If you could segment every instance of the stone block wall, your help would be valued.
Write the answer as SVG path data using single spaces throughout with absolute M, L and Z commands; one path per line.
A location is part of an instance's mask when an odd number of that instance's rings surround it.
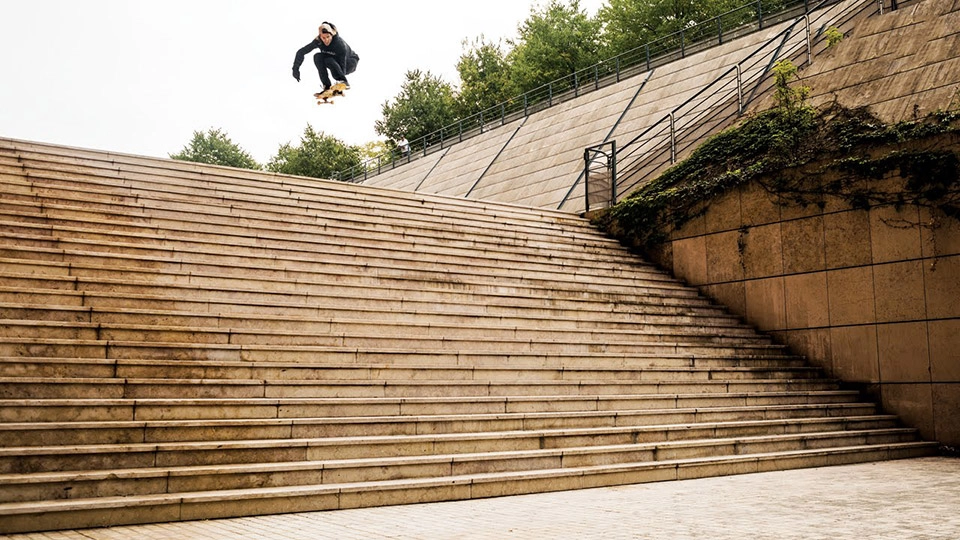
M 706 213 L 674 234 L 659 258 L 665 266 L 759 328 L 765 330 L 834 376 L 871 392 L 887 411 L 900 415 L 905 423 L 920 428 L 924 437 L 960 447 L 960 222 L 918 207 L 854 210 L 835 199 L 820 207 L 781 206 L 776 197 L 754 183 L 711 202 Z M 912 119 L 914 115 L 956 106 L 960 95 L 960 0 L 926 0 L 869 20 L 800 74 L 804 84 L 812 89 L 810 103 L 819 106 L 835 100 L 850 107 L 867 105 L 886 122 Z M 756 110 L 772 105 L 767 99 Z
M 674 233 L 658 257 L 661 264 L 753 324 L 825 369 L 828 374 L 865 389 L 888 411 L 900 415 L 905 423 L 919 428 L 925 438 L 953 446 L 960 446 L 960 223 L 933 210 L 915 206 L 854 209 L 841 200 L 828 200 L 822 209 L 817 206 L 781 205 L 777 196 L 752 183 L 712 201 L 705 213 Z

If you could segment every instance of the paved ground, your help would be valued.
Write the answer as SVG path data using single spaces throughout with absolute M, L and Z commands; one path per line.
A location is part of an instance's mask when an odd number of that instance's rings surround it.
M 918 459 L 682 481 L 482 500 L 234 519 L 2 536 L 2 540 L 172 540 L 205 539 L 227 540 L 382 539 L 671 539 L 741 540 L 745 539 L 810 540 L 960 539 L 960 458 L 924 458 Z

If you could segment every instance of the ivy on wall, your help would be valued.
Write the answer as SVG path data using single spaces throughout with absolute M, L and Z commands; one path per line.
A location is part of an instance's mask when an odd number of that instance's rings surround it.
M 949 216 L 960 220 L 960 108 L 932 113 L 922 118 L 891 124 L 884 123 L 866 108 L 850 109 L 835 103 L 816 111 L 804 102 L 810 89 L 790 87 L 788 83 L 796 74 L 796 69 L 786 61 L 776 67 L 776 106 L 710 138 L 687 158 L 620 202 L 592 218 L 597 225 L 626 244 L 645 250 L 655 250 L 672 231 L 705 212 L 711 200 L 748 182 L 757 182 L 784 204 L 817 205 L 822 208 L 830 197 L 840 198 L 853 208 L 913 205 L 933 207 Z M 902 182 L 889 182 L 890 178 L 902 178 Z

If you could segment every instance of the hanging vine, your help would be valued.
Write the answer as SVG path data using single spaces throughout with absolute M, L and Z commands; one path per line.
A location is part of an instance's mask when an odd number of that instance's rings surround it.
M 594 217 L 596 224 L 629 245 L 645 249 L 657 248 L 669 233 L 705 212 L 709 201 L 748 182 L 756 182 L 785 204 L 823 206 L 830 197 L 841 199 L 854 208 L 914 205 L 932 207 L 955 219 L 960 219 L 960 107 L 934 112 L 922 118 L 891 124 L 884 123 L 866 108 L 849 109 L 835 103 L 816 111 L 805 103 L 809 88 L 789 86 L 797 71 L 789 62 L 776 66 L 775 98 L 778 106 L 750 117 L 740 125 L 711 137 L 688 158 L 614 206 Z

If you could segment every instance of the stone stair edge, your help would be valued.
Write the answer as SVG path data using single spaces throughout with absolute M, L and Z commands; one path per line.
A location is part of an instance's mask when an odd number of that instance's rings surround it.
M 416 486 L 426 488 L 447 486 L 461 484 L 470 485 L 495 482 L 576 476 L 581 477 L 593 474 L 619 474 L 640 469 L 677 469 L 711 463 L 759 463 L 763 461 L 808 456 L 832 456 L 874 451 L 889 451 L 901 449 L 935 450 L 935 443 L 916 442 L 882 444 L 742 455 L 735 455 L 610 465 L 603 465 L 502 473 L 495 473 L 358 483 L 261 488 L 173 494 L 51 501 L 0 504 L 0 517 L 21 514 L 43 514 L 50 515 L 54 512 L 71 512 L 94 508 L 143 507 L 170 504 L 181 505 L 195 503 L 249 499 L 259 500 L 278 497 L 301 496 L 307 494 L 342 494 L 361 491 L 382 491 L 386 489 L 405 489 Z
M 44 276 L 42 280 L 51 282 L 49 288 L 21 287 L 0 285 L 0 293 L 15 293 L 76 298 L 82 302 L 78 304 L 58 304 L 70 307 L 96 309 L 102 302 L 130 300 L 159 303 L 196 304 L 224 306 L 257 306 L 262 309 L 310 310 L 319 314 L 322 310 L 337 311 L 382 312 L 383 308 L 366 307 L 362 305 L 343 306 L 324 304 L 320 301 L 331 296 L 319 294 L 298 295 L 305 299 L 312 299 L 321 303 L 311 304 L 266 298 L 259 300 L 203 297 L 187 298 L 182 294 L 149 294 L 90 289 L 75 290 L 56 287 L 57 282 L 79 284 L 124 284 L 120 281 L 83 279 L 66 276 Z M 561 303 L 556 302 L 541 306 L 527 306 L 509 302 L 513 297 L 505 297 L 501 303 L 495 303 L 489 297 L 487 302 L 472 304 L 478 311 L 461 309 L 470 304 L 450 299 L 434 299 L 429 302 L 410 298 L 403 299 L 406 307 L 402 308 L 406 313 L 423 314 L 507 317 L 521 316 L 528 311 L 549 312 L 553 318 L 564 312 L 616 315 L 630 321 L 635 317 L 667 317 L 682 316 L 727 319 L 742 322 L 739 318 L 715 305 L 705 304 L 687 306 L 683 313 L 660 314 L 630 311 L 618 311 L 590 308 L 589 304 L 610 305 L 596 300 L 570 298 Z M 0 279 L 35 281 L 35 276 L 31 274 L 4 273 L 0 270 Z M 168 284 L 162 288 L 172 290 L 187 289 L 195 291 L 212 291 L 225 289 L 206 287 L 189 287 L 177 284 Z M 621 308 L 627 305 L 665 308 L 671 305 L 654 302 L 644 304 L 639 302 L 622 303 Z M 198 311 L 194 313 L 235 314 L 249 317 L 249 311 Z M 340 299 L 377 300 L 370 297 L 343 294 L 336 296 Z M 453 309 L 424 309 L 423 303 L 430 307 L 457 306 Z M 391 304 L 402 301 L 384 298 L 382 303 Z M 570 316 L 571 321 L 590 321 L 592 318 L 578 319 Z M 108 303 L 103 309 L 122 308 Z M 275 296 L 292 296 L 287 293 L 278 292 Z M 150 308 L 145 311 L 157 312 L 158 308 Z M 564 303 L 576 305 L 564 307 Z
M 508 295 L 521 299 L 551 298 L 615 301 L 620 303 L 703 306 L 723 310 L 695 289 L 677 282 L 584 273 L 533 271 L 528 275 L 515 275 L 505 268 L 503 273 L 485 272 L 478 266 L 432 265 L 405 268 L 370 265 L 361 263 L 325 264 L 321 262 L 303 261 L 302 265 L 265 267 L 241 263 L 231 264 L 212 255 L 210 260 L 203 260 L 203 256 L 171 252 L 171 258 L 112 252 L 89 252 L 48 247 L 5 247 L 0 241 L 0 262 L 5 263 L 0 275 L 11 280 L 75 277 L 75 283 L 109 283 L 160 288 L 182 286 L 197 288 L 239 291 L 256 291 L 266 294 L 298 293 L 318 297 L 328 294 L 330 288 L 337 288 L 346 296 L 371 297 L 371 292 L 383 293 L 435 294 L 442 292 L 449 294 L 451 299 L 469 292 L 485 298 Z
M 353 290 L 361 287 L 344 287 L 336 294 L 320 291 L 259 290 L 252 288 L 228 287 L 216 284 L 139 282 L 112 278 L 39 274 L 11 273 L 0 270 L 0 283 L 6 283 L 1 290 L 43 291 L 52 295 L 75 294 L 83 300 L 88 296 L 101 299 L 145 299 L 155 302 L 177 302 L 179 298 L 191 298 L 184 303 L 195 303 L 223 305 L 257 305 L 265 308 L 307 309 L 311 311 L 340 308 L 334 300 L 347 300 L 352 302 L 391 305 L 400 303 L 407 307 L 414 305 L 445 308 L 440 313 L 473 313 L 456 309 L 469 306 L 482 310 L 545 311 L 552 313 L 563 311 L 578 311 L 619 315 L 624 317 L 654 315 L 661 310 L 673 315 L 678 310 L 684 310 L 681 314 L 698 313 L 706 316 L 733 317 L 728 312 L 713 304 L 695 297 L 689 297 L 693 302 L 668 302 L 664 299 L 618 298 L 596 296 L 582 297 L 571 296 L 553 297 L 542 294 L 521 297 L 503 292 L 480 291 L 447 292 L 445 297 L 439 294 L 442 290 L 422 288 L 403 289 L 409 296 L 387 296 L 363 295 Z M 138 286 L 150 290 L 154 295 L 121 290 Z M 602 310 L 595 307 L 615 305 L 617 310 Z M 239 299 L 228 295 L 239 295 L 257 296 Z
M 344 273 L 328 274 L 342 279 L 334 282 L 275 277 L 260 277 L 195 271 L 186 273 L 168 269 L 152 269 L 148 267 L 84 264 L 34 259 L 0 257 L 0 263 L 6 263 L 7 268 L 0 270 L 0 277 L 23 281 L 28 279 L 54 281 L 58 278 L 68 278 L 76 284 L 107 284 L 147 288 L 187 288 L 212 290 L 321 297 L 329 295 L 333 288 L 349 297 L 363 291 L 407 293 L 406 298 L 417 299 L 410 294 L 433 295 L 447 295 L 448 299 L 469 294 L 483 301 L 497 297 L 549 301 L 577 299 L 639 305 L 683 305 L 719 308 L 695 290 L 678 285 L 674 287 L 652 285 L 644 286 L 624 284 L 606 287 L 599 284 L 578 288 L 583 282 L 522 278 L 515 282 L 482 281 L 484 274 L 469 274 L 475 281 L 438 280 L 416 275 L 352 275 Z M 17 272 L 11 266 L 27 267 L 33 273 Z M 324 277 L 324 273 L 312 272 L 313 276 Z M 56 249 L 45 252 L 56 256 Z M 166 261 L 174 266 L 177 261 Z M 131 276 L 148 276 L 140 279 Z M 394 298 L 382 295 L 381 299 Z
M 153 205 L 177 203 L 200 208 L 251 208 L 285 215 L 310 209 L 320 210 L 332 207 L 341 212 L 348 209 L 351 214 L 362 215 L 372 202 L 380 207 L 379 215 L 408 220 L 420 216 L 476 228 L 480 222 L 485 226 L 507 220 L 532 231 L 574 230 L 595 238 L 599 234 L 590 227 L 588 221 L 572 213 L 565 213 L 546 223 L 540 210 L 532 207 L 512 206 L 519 211 L 504 211 L 490 215 L 500 203 L 492 203 L 494 210 L 482 204 L 486 201 L 471 201 L 455 198 L 446 199 L 451 204 L 424 206 L 424 201 L 408 201 L 404 198 L 370 199 L 351 197 L 337 197 L 334 204 L 326 193 L 307 195 L 272 190 L 261 193 L 202 188 L 178 184 L 179 189 L 172 189 L 170 185 L 149 180 L 135 180 L 128 177 L 111 177 L 96 175 L 85 169 L 59 175 L 56 171 L 26 170 L 21 173 L 23 179 L 34 191 L 38 189 L 68 192 L 79 191 L 84 200 L 96 200 L 121 197 L 138 201 L 153 201 Z M 76 187 L 78 182 L 99 187 L 80 191 Z M 25 184 L 5 179 L 0 184 L 21 186 Z M 352 190 L 343 190 L 348 195 L 357 195 Z
M 371 397 L 304 397 L 282 398 L 272 397 L 252 398 L 62 398 L 0 399 L 1 406 L 48 407 L 111 407 L 156 406 L 239 405 L 273 406 L 324 404 L 363 404 L 370 403 L 393 404 L 474 403 L 522 403 L 547 400 L 566 401 L 613 401 L 625 399 L 675 399 L 679 400 L 700 398 L 711 399 L 718 397 L 733 399 L 767 397 L 828 396 L 860 396 L 859 390 L 838 389 L 834 390 L 769 391 L 708 393 L 670 393 L 574 395 L 497 396 Z
M 701 327 L 749 330 L 755 329 L 733 315 L 696 313 L 664 316 L 670 321 L 657 321 L 654 316 L 647 315 L 641 320 L 624 319 L 625 314 L 619 314 L 620 319 L 611 322 L 608 318 L 577 318 L 553 314 L 549 316 L 532 314 L 475 313 L 410 310 L 399 313 L 392 311 L 358 307 L 337 309 L 325 306 L 316 308 L 317 316 L 287 315 L 268 313 L 257 313 L 255 319 L 274 322 L 309 323 L 324 322 L 349 324 L 373 321 L 393 321 L 390 317 L 383 316 L 392 314 L 396 317 L 411 317 L 420 320 L 409 324 L 461 325 L 463 321 L 473 321 L 475 326 L 494 328 L 528 328 L 519 323 L 535 323 L 549 329 L 551 323 L 565 323 L 556 327 L 580 329 L 604 329 L 608 323 L 612 329 L 625 326 L 660 327 L 689 326 L 693 320 Z M 23 317 L 3 316 L 4 310 L 31 312 L 62 312 L 66 317 L 70 314 L 85 315 L 88 320 L 70 319 L 77 322 L 100 322 L 101 317 L 127 315 L 134 317 L 194 318 L 201 320 L 250 320 L 255 317 L 249 312 L 237 311 L 202 312 L 185 309 L 157 309 L 88 304 L 81 305 L 56 303 L 8 302 L 0 298 L 0 320 L 63 320 L 34 317 Z M 16 288 L 17 293 L 60 295 L 55 290 L 37 289 L 26 291 Z M 0 287 L 0 294 L 14 289 L 7 287 Z M 439 318 L 453 320 L 449 322 L 437 322 Z
M 157 205 L 149 206 L 142 202 L 136 205 L 114 200 L 90 199 L 84 191 L 67 197 L 64 193 L 46 195 L 41 197 L 35 194 L 9 197 L 10 206 L 21 207 L 40 198 L 53 209 L 61 211 L 88 211 L 125 217 L 169 219 L 167 215 L 201 216 L 191 221 L 213 215 L 217 220 L 236 223 L 239 219 L 260 224 L 270 223 L 274 230 L 283 226 L 325 224 L 325 219 L 337 226 L 361 231 L 386 227 L 393 229 L 412 226 L 419 230 L 450 237 L 470 235 L 499 238 L 531 238 L 545 242 L 555 241 L 559 235 L 600 246 L 616 247 L 616 241 L 604 236 L 591 226 L 584 224 L 580 232 L 562 228 L 554 229 L 535 229 L 529 228 L 505 229 L 497 222 L 483 223 L 419 218 L 417 214 L 396 214 L 390 215 L 370 214 L 368 208 L 362 213 L 330 213 L 322 209 L 297 207 L 302 211 L 295 213 L 274 211 L 258 206 L 234 206 L 224 209 L 220 207 L 200 206 L 193 201 L 184 201 L 173 204 L 169 201 L 158 201 Z M 70 192 L 68 187 L 60 191 Z
M 233 181 L 250 176 L 250 180 L 280 181 L 280 186 L 290 186 L 312 188 L 318 184 L 331 191 L 363 192 L 378 196 L 397 198 L 413 202 L 430 201 L 440 204 L 476 208 L 476 204 L 464 203 L 463 199 L 430 194 L 419 193 L 368 186 L 362 184 L 339 182 L 333 180 L 294 176 L 176 160 L 90 149 L 72 148 L 58 145 L 6 138 L 0 137 L 0 147 L 15 151 L 19 157 L 32 152 L 40 156 L 59 156 L 68 158 L 99 161 L 103 163 L 117 163 L 143 167 L 162 172 L 174 170 L 180 173 L 205 175 L 210 178 L 222 178 L 221 184 L 228 185 Z M 530 215 L 566 219 L 577 216 L 568 212 L 489 201 L 479 201 L 486 208 L 496 208 Z M 93 156 L 78 157 L 85 153 Z M 65 151 L 74 155 L 64 155 Z
M 306 235 L 302 229 L 290 230 L 220 223 L 215 224 L 216 229 L 201 232 L 198 227 L 211 226 L 211 221 L 194 221 L 180 220 L 175 222 L 193 225 L 178 227 L 168 225 L 158 225 L 156 216 L 151 217 L 151 222 L 137 221 L 119 223 L 106 218 L 96 219 L 85 219 L 50 215 L 49 208 L 45 206 L 43 214 L 0 209 L 3 223 L 48 230 L 58 229 L 94 233 L 103 233 L 105 228 L 141 229 L 152 234 L 160 231 L 191 235 L 173 237 L 187 240 L 205 236 L 246 238 L 282 242 L 300 241 L 292 236 L 283 236 L 282 233 Z M 591 260 L 625 263 L 632 262 L 631 267 L 653 269 L 652 264 L 629 260 L 620 249 L 612 245 L 587 246 L 568 242 L 555 242 L 539 241 L 522 243 L 527 238 L 515 237 L 516 243 L 506 242 L 504 236 L 484 238 L 478 236 L 440 237 L 425 232 L 417 234 L 418 229 L 405 228 L 399 238 L 405 243 L 450 249 L 481 248 L 485 251 L 500 250 L 511 253 L 525 253 L 531 250 L 541 251 L 549 249 L 550 255 L 567 252 L 581 254 L 586 250 L 595 256 Z M 324 224 L 322 232 L 331 238 L 346 239 L 366 238 L 372 240 L 371 231 L 359 228 L 345 229 L 347 233 L 332 231 L 341 227 L 339 221 Z M 378 232 L 384 242 L 394 241 L 398 236 L 397 232 Z M 115 234 L 121 236 L 145 236 L 131 230 Z M 223 229 L 241 229 L 237 232 L 225 233 Z M 59 222 L 77 223 L 82 225 L 59 225 Z M 45 225 L 53 221 L 58 225 Z M 256 231 L 267 231 L 266 235 Z M 35 220 L 40 223 L 21 220 Z M 127 217 L 126 213 L 117 215 Z
M 623 363 L 613 365 L 617 367 L 638 367 L 627 363 L 639 360 L 669 360 L 689 362 L 691 366 L 699 362 L 713 360 L 728 360 L 744 362 L 781 360 L 795 362 L 799 361 L 806 362 L 806 358 L 783 349 L 775 349 L 782 352 L 771 354 L 712 355 L 705 353 L 693 355 L 686 353 L 661 353 L 588 352 L 547 354 L 534 351 L 519 351 L 510 353 L 475 351 L 468 352 L 441 350 L 425 350 L 416 355 L 421 358 L 436 356 L 443 359 L 452 358 L 459 366 L 463 362 L 491 359 L 514 362 L 524 359 L 560 362 L 589 360 L 602 361 L 614 360 Z M 295 367 L 334 362 L 339 366 L 370 365 L 397 365 L 393 363 L 364 361 L 359 356 L 348 362 L 341 359 L 331 361 L 247 360 L 202 360 L 193 359 L 120 357 L 114 358 L 28 356 L 0 356 L 3 361 L 16 362 L 57 362 L 100 363 L 112 366 L 129 365 L 180 365 L 193 366 L 239 365 L 255 367 L 290 366 Z M 374 353 L 406 355 L 408 350 L 392 348 L 368 349 Z M 352 353 L 363 352 L 353 348 L 324 347 L 323 349 L 342 350 Z M 567 364 L 543 364 L 562 368 Z
M 631 379 L 611 378 L 585 378 L 583 374 L 613 376 L 621 372 L 642 373 L 648 377 L 654 375 L 670 376 L 675 373 L 700 373 L 710 375 L 708 379 L 663 379 L 664 384 L 673 381 L 707 381 L 756 380 L 721 378 L 725 375 L 777 373 L 792 374 L 791 380 L 811 379 L 817 377 L 800 377 L 805 374 L 820 375 L 823 369 L 816 366 L 722 366 L 693 367 L 651 366 L 640 369 L 632 367 L 533 367 L 519 368 L 513 367 L 435 366 L 414 364 L 401 366 L 359 365 L 354 366 L 302 365 L 296 367 L 308 370 L 327 370 L 335 372 L 400 372 L 417 370 L 421 376 L 432 371 L 440 373 L 448 372 L 473 374 L 473 378 L 419 378 L 417 382 L 435 381 L 448 384 L 452 382 L 492 384 L 503 383 L 515 385 L 541 383 L 557 384 L 561 383 L 602 384 L 614 381 L 626 382 L 649 383 L 650 379 L 640 377 Z M 1 375 L 0 384 L 28 383 L 33 384 L 70 384 L 115 381 L 128 385 L 134 384 L 175 385 L 193 384 L 198 385 L 226 384 L 233 385 L 251 385 L 322 386 L 328 383 L 341 384 L 368 380 L 351 378 L 265 378 L 214 376 L 190 378 L 186 376 L 160 378 L 147 376 L 118 375 L 113 377 L 93 376 L 86 377 L 66 376 L 29 376 Z M 558 374 L 565 378 L 526 379 L 487 379 L 492 373 L 511 373 Z M 409 382 L 405 379 L 384 378 L 384 373 L 378 373 L 379 379 L 371 377 L 371 384 Z M 206 369 L 223 366 L 200 364 L 199 368 Z M 775 380 L 778 378 L 768 376 L 760 380 Z M 250 366 L 267 369 L 274 366 Z M 576 377 L 579 373 L 582 378 L 573 379 L 564 377 Z
M 410 348 L 396 347 L 378 347 L 350 345 L 311 345 L 297 344 L 293 345 L 249 343 L 201 343 L 170 341 L 157 341 L 101 339 L 63 338 L 42 339 L 0 336 L 0 343 L 28 345 L 33 344 L 90 346 L 137 349 L 147 348 L 156 349 L 190 349 L 200 351 L 269 352 L 347 352 L 363 353 L 368 348 L 381 352 L 418 353 L 452 354 L 461 352 L 461 349 L 421 347 Z M 728 343 L 651 341 L 642 343 L 632 342 L 606 342 L 606 347 L 626 347 L 630 346 L 669 349 L 678 354 L 698 355 L 703 353 L 688 351 L 692 349 L 734 349 L 765 351 L 788 351 L 787 346 L 775 343 Z M 506 351 L 502 349 L 490 348 L 488 349 L 476 349 L 473 353 L 488 354 L 518 354 L 531 353 L 545 355 L 561 352 L 546 348 L 536 349 L 519 349 Z M 544 342 L 544 345 L 569 345 L 574 342 L 557 340 L 552 342 Z M 576 350 L 565 353 L 578 355 L 595 351 Z M 518 344 L 529 344 L 530 340 L 513 340 Z M 482 341 L 474 338 L 463 338 L 458 341 Z M 625 352 L 623 351 L 605 350 L 596 352 Z M 651 354 L 663 354 L 666 352 L 661 350 Z M 374 336 L 369 336 L 375 339 L 380 336 Z M 438 341 L 439 337 L 431 340 Z
M 75 207 L 64 203 L 65 198 L 58 197 L 42 197 L 45 205 L 54 199 L 57 208 L 77 212 L 84 208 L 95 208 L 98 213 L 103 213 L 102 206 L 121 207 L 130 211 L 108 213 L 128 219 L 120 224 L 126 225 L 152 219 L 155 214 L 159 220 L 169 220 L 168 214 L 215 216 L 219 220 L 212 222 L 219 225 L 226 221 L 228 226 L 237 227 L 239 222 L 251 222 L 274 232 L 287 227 L 320 227 L 322 231 L 334 228 L 355 231 L 361 238 L 372 228 L 388 228 L 394 231 L 380 234 L 397 235 L 412 227 L 419 233 L 416 237 L 429 237 L 452 241 L 461 241 L 466 238 L 478 238 L 489 244 L 497 245 L 505 241 L 527 243 L 534 242 L 545 247 L 555 246 L 566 247 L 573 245 L 586 249 L 617 254 L 623 253 L 623 248 L 613 239 L 603 236 L 594 228 L 590 234 L 572 233 L 563 230 L 543 232 L 504 228 L 502 224 L 493 222 L 489 225 L 466 228 L 454 223 L 418 220 L 411 216 L 400 216 L 391 221 L 383 221 L 379 214 L 364 214 L 367 219 L 364 223 L 345 214 L 304 214 L 299 217 L 284 213 L 268 212 L 260 208 L 245 208 L 233 207 L 226 213 L 200 212 L 177 203 L 160 208 L 145 206 L 132 207 L 114 202 L 105 203 L 95 202 L 93 207 Z M 16 205 L 24 199 L 12 199 L 1 204 Z M 283 224 L 281 226 L 263 227 L 263 223 Z M 271 216 L 268 220 L 263 214 Z
M 452 340 L 476 340 L 480 337 L 469 335 L 470 330 L 514 335 L 483 336 L 503 342 L 529 342 L 531 338 L 520 337 L 529 334 L 545 334 L 536 341 L 544 344 L 569 343 L 571 339 L 581 340 L 585 343 L 591 340 L 602 340 L 608 344 L 631 343 L 630 338 L 645 339 L 642 343 L 669 343 L 714 338 L 719 343 L 743 341 L 769 342 L 771 338 L 747 328 L 738 328 L 743 333 L 730 334 L 731 327 L 709 326 L 698 329 L 689 329 L 689 325 L 648 325 L 665 327 L 661 329 L 573 328 L 525 327 L 510 325 L 499 325 L 422 323 L 414 321 L 392 321 L 391 326 L 421 331 L 400 336 L 350 328 L 350 338 L 360 339 L 380 336 L 403 340 L 418 339 L 429 340 L 443 337 Z M 189 333 L 212 336 L 227 334 L 231 336 L 297 336 L 305 339 L 346 335 L 346 326 L 378 328 L 384 321 L 334 319 L 296 321 L 305 324 L 326 324 L 330 326 L 328 330 L 297 328 L 285 329 L 242 326 L 219 326 L 179 325 L 168 323 L 131 323 L 107 321 L 53 321 L 34 319 L 0 318 L 0 322 L 7 326 L 6 331 L 16 328 L 96 330 L 98 334 L 114 332 L 142 332 L 182 334 Z M 566 340 L 548 337 L 567 334 Z M 123 341 L 107 336 L 99 340 Z M 10 337 L 5 333 L 0 331 L 0 337 Z M 21 334 L 15 337 L 28 337 Z
M 704 421 L 693 424 L 661 424 L 566 428 L 538 428 L 520 431 L 515 430 L 437 433 L 408 435 L 364 435 L 306 438 L 191 441 L 65 445 L 55 446 L 47 445 L 12 447 L 0 447 L 0 457 L 40 455 L 57 455 L 66 452 L 91 455 L 107 453 L 141 453 L 214 451 L 249 448 L 294 447 L 313 448 L 346 444 L 356 445 L 393 444 L 424 441 L 431 442 L 458 442 L 495 439 L 536 438 L 542 437 L 559 438 L 642 433 L 668 430 L 683 431 L 691 428 L 711 430 L 726 428 L 747 428 L 784 426 L 788 424 L 805 426 L 814 429 L 825 429 L 820 425 L 859 425 L 865 422 L 892 425 L 868 429 L 897 429 L 896 415 L 872 414 L 834 417 L 806 417 L 787 419 L 782 418 L 759 420 L 717 421 Z M 816 433 L 819 431 L 800 431 L 796 433 Z
M 632 431 L 655 431 L 661 429 L 687 430 L 700 428 L 703 424 L 713 428 L 728 426 L 784 425 L 816 420 L 829 421 L 850 421 L 849 418 L 872 419 L 884 416 L 896 417 L 875 412 L 871 414 L 856 414 L 858 410 L 875 409 L 875 404 L 860 401 L 842 402 L 735 405 L 700 407 L 682 407 L 651 409 L 573 410 L 541 412 L 488 412 L 417 414 L 320 416 L 269 418 L 134 420 L 35 422 L 22 423 L 0 422 L 0 433 L 26 433 L 34 431 L 103 430 L 170 430 L 196 428 L 231 428 L 298 427 L 328 425 L 373 424 L 389 423 L 394 424 L 445 423 L 460 421 L 466 422 L 618 417 L 646 417 L 655 418 L 666 415 L 741 413 L 753 411 L 774 412 L 798 412 L 822 410 L 841 412 L 853 410 L 855 414 L 827 415 L 820 417 L 780 417 L 761 420 L 715 421 L 702 420 L 675 424 L 616 425 Z M 301 437 L 291 434 L 283 438 L 268 437 L 261 439 L 221 439 L 168 441 L 160 440 L 148 442 L 119 444 L 135 444 L 151 447 L 164 444 L 188 444 L 217 443 L 217 448 L 224 448 L 231 444 L 242 444 L 246 441 L 277 440 L 284 441 L 342 439 L 350 437 L 338 436 L 317 438 Z M 479 432 L 471 431 L 465 433 L 499 433 L 503 431 L 491 430 Z M 89 445 L 101 447 L 117 443 Z M 359 435 L 365 439 L 372 436 Z M 7 453 L 16 455 L 16 450 Z
M 401 271 L 431 271 L 438 267 L 449 274 L 461 267 L 498 275 L 495 270 L 506 272 L 521 268 L 556 279 L 586 277 L 687 289 L 676 279 L 659 270 L 625 267 L 614 260 L 572 266 L 573 257 L 533 257 L 507 256 L 503 253 L 463 249 L 449 250 L 419 249 L 415 244 L 407 248 L 395 244 L 382 247 L 374 245 L 352 247 L 353 252 L 341 251 L 342 244 L 334 242 L 316 243 L 329 249 L 323 259 L 311 258 L 318 251 L 309 249 L 305 242 L 294 248 L 268 245 L 218 243 L 157 236 L 155 244 L 131 241 L 142 237 L 132 236 L 126 240 L 120 235 L 95 235 L 121 238 L 113 240 L 47 235 L 25 232 L 14 232 L 0 229 L 0 248 L 12 252 L 58 254 L 63 256 L 112 258 L 200 265 L 239 267 L 266 271 L 282 269 L 308 272 L 307 266 L 317 267 L 315 271 L 342 266 Z M 283 262 L 300 264 L 302 267 L 277 266 Z M 239 259 L 247 261 L 243 266 L 230 260 Z M 244 248 L 253 252 L 244 256 Z M 14 258 L 11 253 L 4 258 Z
M 464 219 L 431 220 L 429 216 L 413 213 L 384 213 L 370 214 L 368 207 L 356 212 L 344 212 L 345 206 L 340 204 L 331 209 L 311 206 L 293 205 L 283 211 L 252 203 L 245 205 L 205 205 L 193 199 L 155 199 L 125 195 L 124 199 L 134 198 L 139 204 L 131 204 L 112 195 L 107 199 L 92 197 L 91 192 L 69 187 L 56 188 L 40 186 L 51 193 L 41 195 L 32 190 L 29 196 L 11 197 L 11 201 L 19 203 L 39 199 L 63 208 L 94 208 L 104 213 L 103 207 L 124 209 L 124 211 L 110 211 L 116 215 L 144 218 L 151 217 L 155 212 L 159 217 L 171 211 L 202 216 L 216 216 L 220 218 L 244 219 L 260 222 L 295 223 L 305 225 L 321 224 L 321 219 L 335 219 L 342 226 L 349 224 L 352 228 L 360 230 L 374 226 L 396 227 L 415 225 L 419 230 L 434 231 L 443 234 L 477 234 L 490 237 L 501 237 L 505 234 L 515 234 L 507 238 L 519 238 L 518 230 L 526 237 L 549 241 L 563 235 L 600 246 L 615 247 L 618 242 L 603 235 L 587 222 L 583 223 L 579 229 L 534 227 L 520 226 L 510 229 L 504 229 L 501 222 L 493 220 L 477 222 Z M 0 186 L 5 184 L 0 177 Z
M 407 228 L 413 226 L 418 230 L 444 238 L 472 237 L 485 238 L 503 238 L 528 240 L 565 245 L 555 240 L 560 236 L 565 236 L 579 242 L 586 242 L 597 248 L 617 248 L 616 241 L 601 234 L 593 227 L 579 231 L 560 229 L 539 230 L 526 228 L 504 229 L 501 223 L 478 224 L 474 222 L 459 222 L 418 219 L 417 215 L 397 215 L 386 218 L 380 214 L 371 215 L 368 208 L 365 214 L 343 214 L 341 205 L 331 215 L 326 209 L 296 207 L 303 211 L 296 213 L 275 211 L 256 206 L 250 207 L 232 206 L 221 212 L 215 212 L 208 208 L 197 208 L 195 201 L 178 201 L 158 200 L 158 206 L 147 206 L 144 202 L 136 206 L 113 200 L 104 201 L 87 197 L 88 191 L 66 199 L 63 194 L 42 196 L 30 195 L 31 199 L 39 198 L 47 202 L 54 201 L 57 207 L 73 210 L 87 208 L 93 208 L 103 213 L 103 207 L 124 208 L 123 212 L 109 212 L 114 215 L 142 219 L 156 215 L 161 217 L 171 212 L 181 213 L 185 215 L 214 216 L 224 219 L 243 220 L 259 223 L 282 223 L 286 225 L 310 226 L 327 225 L 331 222 L 339 227 L 362 231 L 374 227 Z M 11 199 L 11 203 L 23 203 L 24 199 Z
M 12 484 L 15 479 L 19 483 L 34 483 L 56 481 L 80 481 L 94 479 L 138 477 L 144 475 L 153 477 L 198 474 L 232 474 L 279 470 L 319 469 L 336 468 L 347 466 L 379 467 L 401 462 L 423 463 L 480 461 L 535 456 L 594 454 L 631 450 L 638 451 L 672 448 L 714 446 L 795 440 L 804 441 L 843 436 L 855 437 L 870 434 L 916 434 L 917 428 L 895 427 L 883 428 L 736 436 L 732 437 L 669 440 L 593 446 L 577 446 L 528 450 L 477 452 L 370 458 L 329 459 L 291 462 L 247 463 L 183 466 L 160 466 L 152 468 L 70 471 L 18 474 L 0 474 L 0 486 Z

